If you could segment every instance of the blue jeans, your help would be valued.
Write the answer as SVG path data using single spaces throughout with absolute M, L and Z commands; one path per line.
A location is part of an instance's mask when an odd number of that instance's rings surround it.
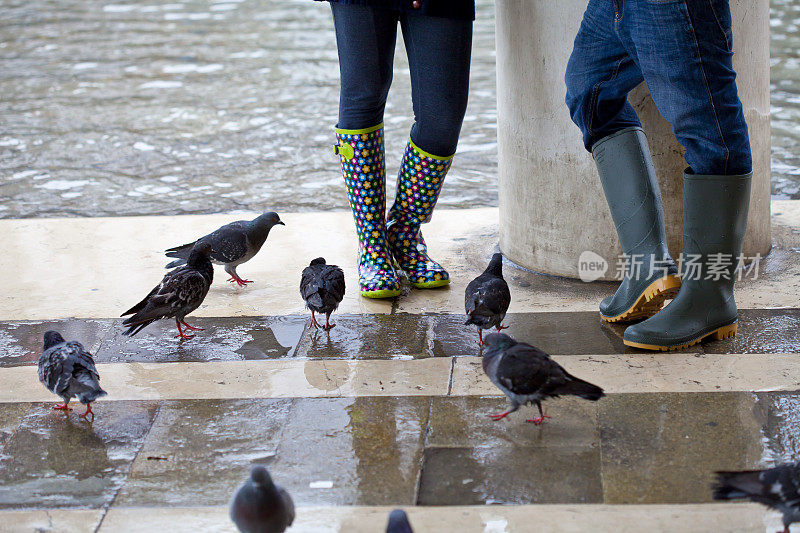
M 337 41 L 341 79 L 338 128 L 359 129 L 374 126 L 382 122 L 387 97 L 392 80 L 392 71 L 398 22 L 402 30 L 409 62 L 415 122 L 411 131 L 411 139 L 421 149 L 439 156 L 450 156 L 455 152 L 467 104 L 473 21 L 421 15 L 351 4 L 333 3 L 332 8 Z
M 641 125 L 637 116 L 627 99 L 627 94 L 644 80 L 660 113 L 671 125 L 678 140 L 686 149 L 685 157 L 692 173 L 723 175 L 749 173 L 752 165 L 747 127 L 738 95 L 732 61 L 731 17 L 728 0 L 590 0 L 583 19 L 566 72 L 567 102 L 573 120 L 581 130 L 587 151 L 597 141 L 624 128 Z

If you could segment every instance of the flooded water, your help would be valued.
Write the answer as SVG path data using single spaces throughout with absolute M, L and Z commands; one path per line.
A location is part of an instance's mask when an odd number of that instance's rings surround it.
M 251 0 L 189 0 L 170 3 L 98 0 L 1 0 L 3 18 L 0 22 L 0 123 L 0 217 L 175 214 L 274 209 L 280 211 L 345 209 L 346 199 L 332 148 L 338 96 L 338 66 L 329 8 L 323 3 L 301 0 L 258 2 Z M 479 0 L 475 34 L 470 100 L 457 158 L 439 204 L 448 207 L 496 206 L 496 123 L 493 3 Z M 773 194 L 780 198 L 800 198 L 800 137 L 795 127 L 800 116 L 800 84 L 797 25 L 800 7 L 790 0 L 772 0 Z M 386 112 L 388 168 L 397 166 L 412 119 L 408 66 L 399 42 L 394 81 Z

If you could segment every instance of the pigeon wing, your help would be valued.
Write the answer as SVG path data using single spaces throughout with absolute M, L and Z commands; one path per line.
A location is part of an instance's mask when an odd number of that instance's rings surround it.
M 496 374 L 499 382 L 510 391 L 519 395 L 530 395 L 540 391 L 549 385 L 553 379 L 553 362 L 547 354 L 532 346 L 522 343 L 518 343 L 503 352 L 502 358 L 498 365 Z
M 295 517 L 295 509 L 293 501 L 291 497 L 287 491 L 281 487 L 278 487 L 278 493 L 281 499 L 286 516 L 286 527 L 291 526 L 294 521 Z
M 67 390 L 73 369 L 73 363 L 69 357 L 68 350 L 65 344 L 60 344 L 49 349 L 43 353 L 40 359 L 38 371 L 40 381 L 52 392 L 56 394 L 60 394 Z
M 237 261 L 246 255 L 248 251 L 246 232 L 246 221 L 236 221 L 222 227 L 205 237 L 201 239 L 211 244 L 213 251 L 210 255 L 211 258 L 221 263 L 229 263 Z
M 300 292 L 302 297 L 306 301 L 314 295 L 318 293 L 322 285 L 322 281 L 320 278 L 320 270 L 317 265 L 312 265 L 305 268 L 302 272 L 300 286 Z
M 323 283 L 326 293 L 326 303 L 330 303 L 336 306 L 342 301 L 345 293 L 345 280 L 343 271 L 340 267 L 333 265 L 327 265 L 322 274 Z
M 135 315 L 127 319 L 123 324 L 131 325 L 163 318 L 170 318 L 177 315 L 186 314 L 199 307 L 209 288 L 209 284 L 199 271 L 186 267 L 182 267 L 167 274 L 159 285 L 139 304 L 132 309 L 140 308 Z

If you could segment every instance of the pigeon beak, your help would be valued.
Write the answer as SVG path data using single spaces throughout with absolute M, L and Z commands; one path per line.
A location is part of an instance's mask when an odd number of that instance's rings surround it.
M 278 224 L 283 225 L 285 226 L 284 222 L 279 220 L 277 223 Z

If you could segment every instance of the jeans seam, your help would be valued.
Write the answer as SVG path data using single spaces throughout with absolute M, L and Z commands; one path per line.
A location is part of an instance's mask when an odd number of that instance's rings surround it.
M 624 61 L 625 57 L 621 57 L 617 62 L 613 73 L 610 78 L 597 82 L 592 89 L 592 99 L 590 109 L 590 114 L 589 131 L 590 135 L 594 134 L 593 122 L 594 122 L 596 104 L 600 86 L 604 83 L 612 81 L 617 77 L 622 62 Z
M 703 77 L 703 81 L 714 118 L 716 127 L 722 144 L 724 148 L 725 155 L 723 173 L 726 174 L 730 151 L 726 144 L 717 112 L 712 93 L 708 84 L 708 79 L 695 29 L 688 8 L 684 0 L 684 6 L 687 11 L 687 16 L 689 27 L 691 31 L 695 46 L 695 48 L 700 66 L 700 70 Z
M 731 42 L 729 42 L 727 33 L 720 21 L 713 4 L 713 0 L 707 0 L 709 5 L 710 10 L 714 17 L 715 21 L 721 32 L 726 44 L 727 50 L 732 50 Z

